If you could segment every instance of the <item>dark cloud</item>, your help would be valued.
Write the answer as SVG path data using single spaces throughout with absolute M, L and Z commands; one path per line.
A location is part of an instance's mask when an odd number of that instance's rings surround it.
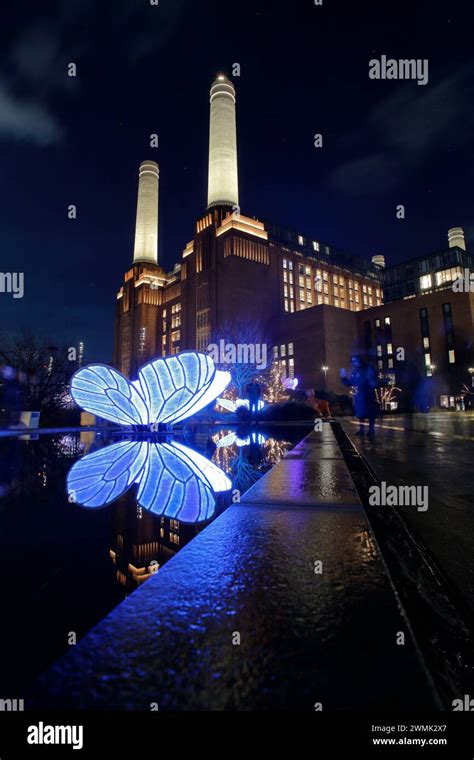
M 351 140 L 355 150 L 363 153 L 361 157 L 344 162 L 330 173 L 329 182 L 332 187 L 350 194 L 363 192 L 369 194 L 388 191 L 410 171 L 415 170 L 437 150 L 454 139 L 457 145 L 470 138 L 474 124 L 474 73 L 472 67 L 464 66 L 446 76 L 437 83 L 433 82 L 433 73 L 430 74 L 430 83 L 421 89 L 412 82 L 405 82 L 397 87 L 396 92 L 376 105 L 369 114 L 361 130 Z M 372 136 L 373 152 L 361 147 L 363 134 Z
M 0 80 L 0 137 L 21 141 L 28 141 L 39 146 L 46 146 L 56 142 L 63 137 L 63 129 L 53 114 L 40 103 L 25 99 L 18 99 L 9 91 L 7 85 Z
M 67 76 L 67 63 L 83 61 L 98 55 L 104 49 L 103 40 L 113 33 L 112 38 L 116 55 L 134 65 L 152 55 L 174 31 L 181 17 L 183 0 L 175 0 L 155 6 L 130 0 L 119 0 L 106 6 L 96 6 L 92 0 L 60 0 L 56 14 L 49 18 L 45 15 L 40 22 L 36 22 L 21 31 L 17 37 L 12 39 L 0 85 L 0 136 L 6 139 L 23 140 L 39 146 L 47 146 L 62 139 L 66 132 L 65 125 L 59 122 L 57 96 L 78 94 L 81 90 L 80 76 L 73 79 Z M 110 56 L 110 45 L 107 50 Z

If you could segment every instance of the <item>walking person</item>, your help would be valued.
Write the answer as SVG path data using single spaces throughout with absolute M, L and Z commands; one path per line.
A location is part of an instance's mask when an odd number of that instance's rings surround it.
M 351 356 L 352 372 L 348 377 L 345 369 L 340 370 L 341 382 L 347 387 L 355 387 L 356 391 L 354 397 L 355 416 L 359 419 L 359 428 L 355 435 L 360 436 L 364 436 L 365 432 L 363 423 L 367 418 L 369 423 L 368 437 L 373 438 L 375 434 L 375 419 L 378 411 L 378 407 L 375 395 L 375 390 L 380 384 L 378 380 L 376 371 L 370 363 L 365 362 L 363 358 L 357 355 Z
M 254 380 L 248 384 L 246 389 L 247 393 L 247 397 L 249 401 L 249 410 L 251 415 L 255 415 L 258 411 L 258 403 L 260 399 L 261 391 L 260 385 Z

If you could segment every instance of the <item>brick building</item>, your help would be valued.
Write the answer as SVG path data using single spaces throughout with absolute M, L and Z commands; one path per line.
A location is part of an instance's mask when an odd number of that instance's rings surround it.
M 157 259 L 159 169 L 153 161 L 144 161 L 140 167 L 134 260 L 117 295 L 114 363 L 124 374 L 134 377 L 139 366 L 151 358 L 175 354 L 188 349 L 206 350 L 209 344 L 223 338 L 232 326 L 244 322 L 251 326 L 256 339 L 272 343 L 275 358 L 285 376 L 297 376 L 302 388 L 318 388 L 340 393 L 339 368 L 348 366 L 352 352 L 366 353 L 380 371 L 397 378 L 410 362 L 419 374 L 431 379 L 437 401 L 457 395 L 474 365 L 472 350 L 474 294 L 453 292 L 452 281 L 469 266 L 474 270 L 474 258 L 466 251 L 462 230 L 454 227 L 449 233 L 449 247 L 444 251 L 387 268 L 381 255 L 370 261 L 353 256 L 325 242 L 243 214 L 239 207 L 234 85 L 222 75 L 211 86 L 208 201 L 207 211 L 197 220 L 193 239 L 185 245 L 181 259 L 170 273 L 164 272 Z

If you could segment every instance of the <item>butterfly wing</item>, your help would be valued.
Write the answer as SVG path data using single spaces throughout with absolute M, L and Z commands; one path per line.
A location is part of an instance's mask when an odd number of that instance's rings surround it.
M 85 456 L 76 462 L 69 471 L 67 478 L 67 491 L 70 500 L 86 507 L 101 507 L 112 502 L 118 498 L 135 482 L 140 479 L 147 457 L 148 450 L 145 442 L 125 442 L 111 445 Z
M 182 420 L 197 412 L 211 402 L 223 391 L 230 381 L 230 373 L 217 370 L 211 357 L 197 352 L 185 352 L 168 358 L 160 358 L 146 364 L 138 372 L 141 394 L 149 411 L 150 422 L 174 423 Z
M 148 411 L 139 387 L 132 383 L 118 371 L 105 365 L 98 364 L 88 366 L 77 371 L 71 379 L 71 394 L 78 405 L 85 410 L 110 421 L 124 425 L 141 425 L 148 424 L 149 420 Z
M 167 443 L 163 444 L 150 444 L 149 454 L 141 480 L 137 497 L 138 503 L 146 509 L 156 514 L 190 523 L 198 522 L 209 519 L 215 511 L 215 503 L 214 492 L 224 491 L 231 488 L 231 482 L 219 468 L 203 456 L 183 445 Z

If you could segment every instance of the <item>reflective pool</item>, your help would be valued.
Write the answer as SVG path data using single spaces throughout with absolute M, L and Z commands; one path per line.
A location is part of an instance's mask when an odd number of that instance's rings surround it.
M 46 667 L 156 571 L 252 485 L 307 433 L 303 427 L 247 428 L 225 428 L 188 426 L 185 432 L 172 438 L 148 439 L 90 431 L 0 439 L 0 564 L 3 580 L 3 622 L 0 635 L 2 697 L 18 695 Z

